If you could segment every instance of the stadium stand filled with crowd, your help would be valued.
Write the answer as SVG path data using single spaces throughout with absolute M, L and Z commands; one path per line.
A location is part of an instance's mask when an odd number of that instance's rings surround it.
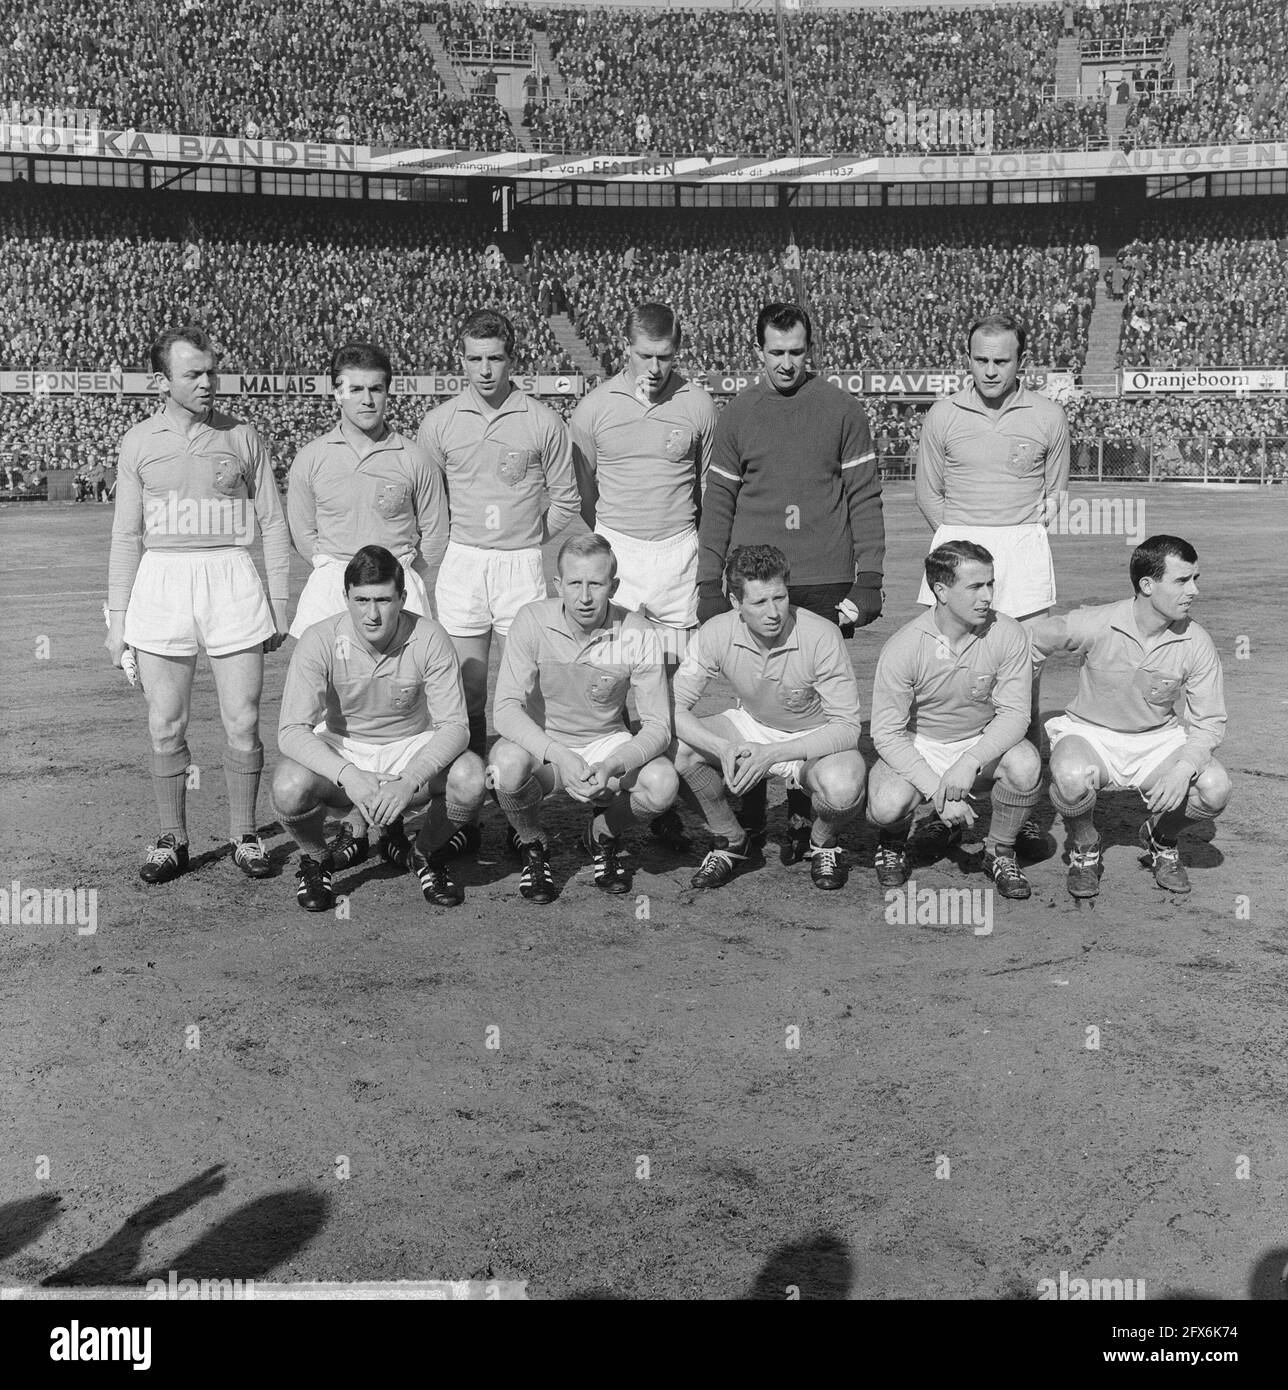
M 455 325 L 481 302 L 495 303 L 513 317 L 520 332 L 519 371 L 569 369 L 521 271 L 489 264 L 491 236 L 486 216 L 457 207 L 435 209 L 431 217 L 418 207 L 174 195 L 143 199 L 124 191 L 11 188 L 0 210 L 0 250 L 8 271 L 0 282 L 1 355 L 13 366 L 31 368 L 104 368 L 115 362 L 129 370 L 144 370 L 147 346 L 158 322 L 201 321 L 219 344 L 227 371 L 313 371 L 341 341 L 365 335 L 387 344 L 403 371 L 451 370 L 456 364 Z
M 443 371 L 455 368 L 454 325 L 480 303 L 496 303 L 515 319 L 521 335 L 520 370 L 569 371 L 548 323 L 553 283 L 605 373 L 615 369 L 624 310 L 634 300 L 660 297 L 674 304 L 687 327 L 686 358 L 695 370 L 738 371 L 752 360 L 751 327 L 761 304 L 773 298 L 810 299 L 828 367 L 925 366 L 955 359 L 966 323 L 990 305 L 1009 303 L 1032 325 L 1032 357 L 1044 365 L 1077 368 L 1083 360 L 1096 276 L 1086 265 L 1087 215 L 1063 209 L 874 210 L 862 217 L 822 209 L 786 217 L 775 211 L 529 211 L 523 220 L 548 275 L 537 278 L 525 263 L 487 265 L 490 236 L 485 216 L 458 208 L 238 199 L 175 194 L 144 200 L 126 193 L 35 188 L 14 194 L 0 210 L 0 245 L 11 273 L 0 287 L 0 313 L 8 335 L 0 350 L 8 364 L 25 368 L 141 367 L 152 323 L 199 320 L 219 342 L 227 370 L 313 371 L 337 343 L 360 334 L 388 343 L 402 371 Z M 786 268 L 792 243 L 802 262 L 798 279 Z
M 79 107 L 98 111 L 101 124 L 114 128 L 489 150 L 517 148 L 515 131 L 488 86 L 452 96 L 428 49 L 430 30 L 447 46 L 530 53 L 534 30 L 547 35 L 565 98 L 550 96 L 550 72 L 530 64 L 525 123 L 536 146 L 570 151 L 789 154 L 797 141 L 806 152 L 890 152 L 886 111 L 906 106 L 989 112 L 988 142 L 993 149 L 1101 148 L 1106 140 L 1105 100 L 1094 92 L 1085 100 L 1055 99 L 1055 50 L 1065 32 L 1094 40 L 1188 32 L 1192 89 L 1162 92 L 1158 83 L 1133 83 L 1126 137 L 1136 145 L 1283 138 L 1288 130 L 1288 12 L 1278 0 L 1221 0 L 1190 12 L 1178 4 L 830 10 L 825 7 L 787 16 L 780 36 L 774 14 L 765 11 L 522 7 L 501 10 L 383 0 L 285 0 L 271 8 L 252 0 L 183 0 L 177 10 L 156 0 L 50 3 L 1 0 L 0 91 L 11 108 Z M 908 149 L 979 149 L 983 126 L 972 134 L 908 138 Z M 784 53 L 790 66 L 795 119 L 788 94 Z
M 1135 239 L 1119 249 L 1118 260 L 1126 271 L 1124 306 L 1119 366 L 1167 369 L 1190 365 L 1221 366 L 1260 366 L 1288 362 L 1288 201 L 1259 201 L 1255 206 L 1183 204 L 1153 214 L 1143 222 Z

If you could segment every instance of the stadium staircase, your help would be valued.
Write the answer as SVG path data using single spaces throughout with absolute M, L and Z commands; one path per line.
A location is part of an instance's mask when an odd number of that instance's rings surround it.
M 1054 93 L 1056 101 L 1078 99 L 1082 76 L 1082 58 L 1079 38 L 1075 36 L 1065 36 L 1059 40 L 1056 48 Z
M 551 47 L 548 35 L 544 30 L 532 29 L 531 36 L 540 70 L 548 82 L 549 99 L 553 101 L 566 102 L 568 95 L 568 89 Z
M 529 130 L 523 125 L 524 109 L 520 107 L 504 106 L 503 109 L 512 129 L 519 149 L 525 151 L 532 151 L 534 147 Z
M 588 377 L 599 377 L 603 375 L 601 365 L 591 352 L 588 346 L 577 332 L 569 316 L 561 313 L 548 316 L 548 323 L 559 347 L 571 358 L 577 371 Z
M 1083 371 L 1084 382 L 1090 395 L 1115 394 L 1116 388 L 1100 389 L 1099 383 L 1114 381 L 1125 301 L 1113 300 L 1102 279 L 1106 271 L 1111 271 L 1116 263 L 1116 253 L 1106 254 L 1102 244 L 1100 263 L 1101 279 L 1088 329 L 1087 359 Z
M 445 95 L 451 100 L 464 100 L 467 94 L 457 69 L 435 25 L 423 23 L 420 27 L 421 36 L 431 56 L 435 70 L 444 88 Z
M 1175 76 L 1183 90 L 1190 77 L 1190 49 L 1191 43 L 1190 30 L 1186 28 L 1177 28 L 1172 34 L 1167 51 L 1167 56 L 1171 59 L 1175 72 Z
M 1128 117 L 1135 103 L 1117 103 L 1109 100 L 1106 104 L 1106 126 L 1109 149 L 1116 150 L 1120 148 L 1123 133 L 1125 129 Z

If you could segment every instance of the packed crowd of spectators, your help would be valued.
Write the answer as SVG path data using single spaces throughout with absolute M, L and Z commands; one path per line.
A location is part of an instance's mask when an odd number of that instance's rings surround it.
M 1191 12 L 1179 4 L 978 6 L 958 9 L 817 9 L 785 16 L 781 43 L 776 15 L 767 8 L 692 11 L 657 5 L 597 10 L 408 3 L 404 0 L 225 0 L 180 0 L 177 8 L 152 0 L 0 1 L 0 94 L 20 106 L 97 108 L 110 127 L 381 144 L 408 143 L 482 150 L 516 148 L 507 115 L 491 96 L 449 99 L 436 74 L 421 29 L 433 25 L 448 46 L 527 51 L 534 27 L 545 28 L 570 95 L 567 102 L 530 100 L 525 118 L 538 144 L 570 151 L 789 154 L 796 143 L 783 62 L 788 57 L 802 149 L 808 153 L 884 153 L 898 148 L 961 151 L 979 147 L 981 135 L 903 136 L 907 144 L 892 147 L 887 111 L 907 108 L 989 111 L 992 149 L 1082 148 L 1105 141 L 1104 102 L 1052 101 L 1058 40 L 1078 31 L 1085 40 L 1169 35 L 1178 26 L 1190 29 L 1192 97 L 1133 97 L 1127 139 L 1137 144 L 1284 138 L 1288 130 L 1288 10 L 1280 0 L 1219 0 Z
M 1128 130 L 1139 147 L 1288 139 L 1288 8 L 1279 0 L 1219 0 L 1194 10 L 1190 32 L 1190 77 L 1195 84 L 1193 94 L 1180 99 L 1141 100 L 1128 118 Z
M 457 207 L 239 198 L 168 194 L 144 198 L 127 192 L 10 186 L 0 207 L 0 254 L 7 271 L 0 279 L 0 357 L 9 368 L 106 368 L 114 362 L 129 370 L 145 370 L 148 343 L 158 324 L 200 321 L 219 343 L 227 371 L 321 371 L 333 348 L 350 337 L 371 337 L 387 345 L 400 371 L 458 371 L 455 328 L 475 307 L 498 305 L 514 319 L 520 337 L 516 357 L 519 371 L 565 371 L 571 368 L 535 303 L 533 286 L 494 252 L 486 216 Z
M 1096 476 L 1193 479 L 1198 478 L 1288 481 L 1288 401 L 1281 397 L 1199 397 L 1169 396 L 1138 399 L 1079 396 L 1067 404 L 1071 441 L 1071 468 L 1074 476 Z
M 887 111 L 916 107 L 990 112 L 989 148 L 1078 148 L 1105 134 L 1102 108 L 1044 101 L 1043 87 L 1052 84 L 1061 10 L 1052 6 L 949 10 L 818 10 L 790 17 L 784 27 L 802 151 L 888 153 L 933 149 L 960 151 L 983 148 L 979 137 L 921 140 L 915 132 L 894 146 Z M 536 139 L 549 147 L 627 152 L 785 154 L 795 147 L 776 18 L 770 11 L 681 11 L 644 7 L 611 11 L 555 10 L 549 13 L 550 42 L 571 95 L 568 104 L 532 105 L 527 118 Z
M 1119 366 L 1165 369 L 1189 365 L 1218 366 L 1258 366 L 1288 363 L 1288 202 L 1259 200 L 1254 206 L 1212 205 L 1186 201 L 1155 213 L 1142 224 L 1139 237 L 1119 250 L 1118 261 L 1125 273 L 1125 297 Z
M 753 323 L 761 305 L 773 299 L 807 299 L 816 321 L 822 364 L 828 368 L 933 368 L 960 359 L 962 334 L 973 316 L 1001 303 L 1013 305 L 1030 325 L 1032 361 L 1077 371 L 1084 363 L 1096 281 L 1095 261 L 1087 257 L 1089 226 L 1083 214 L 1070 209 L 973 209 L 854 213 L 818 210 L 794 213 L 789 223 L 781 213 L 582 210 L 542 215 L 543 255 L 558 268 L 576 328 L 606 373 L 619 366 L 622 321 L 632 301 L 660 297 L 675 306 L 685 326 L 684 360 L 696 371 L 741 371 L 754 361 Z M 799 278 L 789 269 L 799 255 Z
M 411 140 L 438 147 L 494 150 L 516 147 L 508 118 L 494 100 L 452 100 L 445 96 L 419 32 L 415 11 L 398 0 L 286 0 L 272 6 L 251 0 L 181 0 L 177 7 L 154 0 L 67 0 L 0 0 L 0 31 L 10 38 L 0 44 L 0 94 L 18 106 L 98 108 L 102 125 L 116 128 L 347 143 L 386 144 Z

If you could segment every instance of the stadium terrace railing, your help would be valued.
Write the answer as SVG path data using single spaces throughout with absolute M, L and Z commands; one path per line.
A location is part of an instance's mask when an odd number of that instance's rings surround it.
M 1165 54 L 1169 38 L 1166 34 L 1121 36 L 1115 38 L 1083 39 L 1080 45 L 1080 55 L 1083 62 L 1101 62 L 1128 59 L 1162 58 Z
M 1155 98 L 1179 99 L 1192 97 L 1198 92 L 1200 84 L 1193 78 L 1183 80 L 1172 78 L 1136 82 L 1126 78 L 1133 92 L 1126 102 L 1119 101 L 1117 94 L 1118 83 L 1084 82 L 1080 80 L 1073 92 L 1064 84 L 1046 83 L 1041 88 L 1041 99 L 1047 102 L 1076 100 L 1084 104 L 1101 101 L 1114 105 L 1132 105 L 1143 93 Z
M 450 57 L 455 62 L 468 65 L 487 64 L 501 64 L 507 67 L 533 68 L 536 61 L 536 50 L 533 44 L 514 41 L 500 42 L 471 41 L 450 43 L 446 45 Z

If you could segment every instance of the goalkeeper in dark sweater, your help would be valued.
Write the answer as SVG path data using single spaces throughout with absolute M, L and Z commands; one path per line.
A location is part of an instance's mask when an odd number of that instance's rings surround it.
M 703 497 L 699 531 L 698 620 L 704 622 L 730 607 L 720 582 L 729 551 L 737 545 L 773 545 L 786 554 L 791 571 L 790 603 L 839 624 L 845 636 L 880 617 L 885 543 L 880 481 L 868 418 L 863 406 L 847 393 L 807 370 L 812 328 L 808 313 L 794 304 L 773 303 L 762 308 L 755 327 L 762 374 L 721 411 Z M 764 836 L 765 783 L 742 802 L 742 821 L 758 840 Z M 788 811 L 793 823 L 809 820 L 809 798 L 800 792 L 788 792 Z

